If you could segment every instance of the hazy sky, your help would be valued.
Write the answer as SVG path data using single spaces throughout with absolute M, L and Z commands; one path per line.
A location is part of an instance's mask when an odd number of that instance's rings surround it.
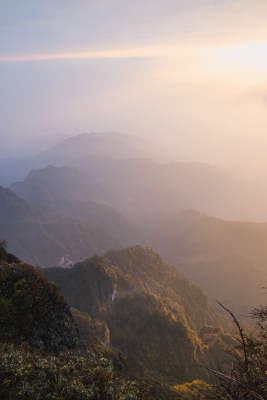
M 35 136 L 55 134 L 75 135 L 83 132 L 100 131 L 118 131 L 135 134 L 160 141 L 170 147 L 176 159 L 182 161 L 206 161 L 250 177 L 254 174 L 265 175 L 267 166 L 267 0 L 261 0 L 22 0 L 0 0 L 0 132 L 1 138 L 0 157 L 9 154 L 13 143 Z

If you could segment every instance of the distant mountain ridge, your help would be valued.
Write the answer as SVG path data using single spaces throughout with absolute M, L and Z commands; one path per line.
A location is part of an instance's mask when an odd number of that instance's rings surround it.
M 151 145 L 143 139 L 137 136 L 115 132 L 95 133 L 93 132 L 89 134 L 85 133 L 67 139 L 55 146 L 45 152 L 43 156 L 53 157 L 57 158 L 62 162 L 67 163 L 72 160 L 84 157 L 90 155 L 105 155 L 117 158 L 126 159 L 140 157 L 147 157 L 152 156 L 154 152 L 150 148 Z
M 205 164 L 191 163 L 178 163 L 160 164 L 148 159 L 139 158 L 124 160 L 102 155 L 93 155 L 74 160 L 69 167 L 55 167 L 51 166 L 35 171 L 31 171 L 23 182 L 14 183 L 11 187 L 16 193 L 29 201 L 36 202 L 36 190 L 47 190 L 38 197 L 44 202 L 49 190 L 52 197 L 59 192 L 65 200 L 94 201 L 108 205 L 124 215 L 134 223 L 138 223 L 179 212 L 185 208 L 191 207 L 214 214 L 222 214 L 233 213 L 238 205 L 239 184 L 231 175 L 214 167 Z M 224 197 L 229 197 L 229 205 L 225 205 Z M 50 202 L 49 195 L 47 201 L 48 207 Z
M 49 166 L 45 168 L 37 171 L 31 171 L 23 182 L 16 183 L 10 186 L 19 196 L 33 204 L 49 209 L 53 213 L 59 214 L 102 227 L 108 234 L 121 242 L 125 246 L 133 245 L 139 242 L 142 235 L 140 229 L 130 222 L 120 213 L 110 206 L 103 202 L 109 198 L 109 188 L 100 183 L 90 174 L 86 174 L 70 167 L 59 167 Z
M 73 160 L 90 155 L 104 155 L 114 157 L 125 158 L 145 157 L 159 159 L 164 158 L 159 149 L 153 149 L 153 146 L 137 136 L 118 133 L 116 132 L 108 132 L 106 133 L 86 133 L 71 137 L 64 140 L 60 143 L 41 153 L 31 157 L 23 158 L 14 157 L 0 160 L 0 171 L 2 171 L 0 185 L 7 186 L 16 181 L 24 179 L 31 170 L 43 168 L 50 164 L 57 166 L 66 166 Z
M 117 191 L 125 188 L 123 196 L 127 196 L 130 182 L 143 192 L 143 198 L 139 202 L 147 200 L 153 207 L 162 211 L 163 203 L 167 203 L 167 208 L 171 207 L 170 214 L 186 208 L 195 208 L 210 215 L 230 219 L 236 219 L 262 220 L 267 217 L 264 193 L 258 190 L 257 199 L 251 186 L 239 181 L 229 174 L 209 164 L 193 163 L 166 162 L 171 159 L 165 154 L 164 150 L 136 136 L 112 132 L 104 133 L 86 133 L 69 138 L 41 153 L 35 156 L 22 159 L 12 158 L 0 161 L 0 185 L 7 186 L 17 181 L 23 180 L 31 170 L 45 169 L 49 164 L 57 167 L 68 166 L 74 166 L 86 173 L 91 173 L 92 179 L 96 168 L 98 184 L 105 179 L 106 174 L 112 178 L 114 183 L 118 180 L 115 188 L 109 181 L 108 201 L 92 199 L 110 205 L 115 208 L 118 201 Z M 129 217 L 129 208 L 125 207 L 125 202 L 121 202 L 116 210 Z M 146 193 L 150 190 L 157 200 L 157 205 L 146 198 Z M 118 170 L 125 170 L 125 181 Z M 133 169 L 140 172 L 137 177 L 133 175 Z M 103 164 L 102 172 L 98 169 L 98 164 Z M 175 191 L 180 185 L 180 192 L 179 196 Z M 140 209 L 140 203 L 133 206 Z M 167 190 L 165 198 L 162 193 Z M 148 161 L 153 160 L 154 166 Z M 257 203 L 257 207 L 250 206 Z M 133 217 L 138 217 L 136 212 Z M 179 203 L 175 209 L 175 203 Z M 141 218 L 145 217 L 144 213 Z
M 54 265 L 69 265 L 97 253 L 102 255 L 108 248 L 121 248 L 122 245 L 119 240 L 114 237 L 107 234 L 104 229 L 99 226 L 73 219 L 51 213 L 46 209 L 35 206 L 20 198 L 11 190 L 0 187 L 0 240 L 6 240 L 8 245 L 9 250 L 16 254 L 27 262 L 44 267 Z

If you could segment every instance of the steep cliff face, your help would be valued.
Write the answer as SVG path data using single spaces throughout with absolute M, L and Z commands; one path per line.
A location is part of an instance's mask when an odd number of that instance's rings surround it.
M 170 309 L 175 316 L 184 321 L 192 328 L 197 330 L 204 324 L 219 324 L 218 316 L 210 306 L 206 296 L 200 288 L 189 280 L 173 266 L 164 262 L 160 256 L 150 247 L 144 248 L 141 246 L 136 246 L 118 251 L 112 250 L 107 252 L 105 256 L 114 266 L 115 264 L 120 272 L 118 276 L 118 298 L 124 293 L 125 279 L 127 280 L 131 287 L 140 290 L 158 297 L 167 309 Z
M 89 259 L 77 264 L 73 267 L 68 269 L 59 268 L 48 268 L 43 270 L 44 273 L 48 280 L 56 282 L 59 286 L 62 293 L 70 306 L 78 309 L 89 314 L 92 318 L 97 318 L 102 315 L 106 311 L 109 304 L 111 304 L 115 289 L 117 284 L 115 275 L 111 273 L 111 263 L 103 257 L 94 256 Z
M 81 330 L 90 341 L 104 343 L 103 329 L 107 329 L 110 336 L 110 344 L 124 353 L 132 369 L 142 376 L 171 384 L 205 376 L 205 371 L 194 368 L 207 350 L 205 345 L 198 336 L 198 331 L 203 324 L 212 325 L 217 324 L 219 318 L 209 306 L 207 299 L 201 290 L 190 282 L 173 267 L 167 264 L 150 248 L 137 246 L 120 251 L 109 251 L 105 257 L 94 257 L 69 269 L 55 268 L 43 269 L 44 273 L 48 279 L 56 282 L 60 287 L 64 296 L 70 305 L 78 309 L 73 312 Z
M 62 351 L 73 349 L 77 346 L 80 340 L 79 333 L 71 313 L 69 307 L 60 293 L 56 285 L 48 282 L 41 272 L 29 265 L 20 262 L 13 256 L 7 253 L 1 245 L 2 258 L 0 263 L 0 342 L 13 343 L 18 343 L 27 342 L 34 347 L 47 351 L 58 353 Z M 10 264 L 4 260 L 14 259 L 13 258 L 17 261 Z

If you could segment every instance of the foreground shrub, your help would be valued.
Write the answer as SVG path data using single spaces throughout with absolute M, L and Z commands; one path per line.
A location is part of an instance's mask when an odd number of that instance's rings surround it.
M 18 347 L 12 345 L 0 344 L 0 391 L 1 399 L 10 400 L 85 400 L 92 399 L 107 400 L 152 399 L 148 388 L 124 376 L 120 372 L 116 371 L 111 361 L 103 357 L 99 358 L 94 352 L 88 350 L 82 354 L 72 352 L 62 353 L 58 357 L 51 355 L 41 353 L 29 347 L 23 345 Z

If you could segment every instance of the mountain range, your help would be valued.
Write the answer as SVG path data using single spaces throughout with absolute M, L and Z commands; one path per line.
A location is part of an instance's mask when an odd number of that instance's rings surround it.
M 13 183 L 10 188 L 25 199 L 40 205 L 52 205 L 56 198 L 61 197 L 61 201 L 95 201 L 110 206 L 136 224 L 173 214 L 188 208 L 194 208 L 212 215 L 224 216 L 238 214 L 240 210 L 240 197 L 242 192 L 240 183 L 231 175 L 212 166 L 198 163 L 176 163 L 160 164 L 154 161 L 142 158 L 120 159 L 105 155 L 95 154 L 70 161 L 66 167 L 56 167 L 57 161 L 53 166 L 47 166 L 41 169 L 31 171 L 22 182 Z M 228 198 L 228 205 L 223 199 Z
M 203 288 L 212 302 L 219 300 L 241 315 L 246 315 L 250 307 L 264 301 L 263 287 L 266 280 L 266 223 L 239 222 L 218 218 L 243 215 L 250 199 L 241 183 L 228 173 L 208 164 L 192 163 L 162 163 L 143 157 L 156 152 L 149 148 L 149 144 L 134 136 L 111 133 L 107 134 L 84 134 L 67 139 L 36 157 L 45 168 L 31 170 L 23 181 L 13 183 L 8 191 L 2 188 L 1 197 L 5 191 L 5 208 L 0 209 L 0 239 L 6 239 L 10 250 L 29 262 L 43 267 L 60 265 L 67 266 L 96 254 L 102 255 L 109 249 L 120 249 L 138 244 L 152 246 L 168 261 L 174 264 L 193 281 Z M 49 161 L 55 165 L 45 165 Z M 183 211 L 189 208 L 197 210 Z
M 75 382 L 68 376 L 65 386 L 69 388 L 69 381 L 84 394 L 88 375 L 74 365 L 87 365 L 88 371 L 100 371 L 101 383 L 94 374 L 90 383 L 97 382 L 94 391 L 108 390 L 109 395 L 115 388 L 121 394 L 127 385 L 128 398 L 161 399 L 171 398 L 200 399 L 201 390 L 213 388 L 200 381 L 215 382 L 209 371 L 220 369 L 229 372 L 229 346 L 236 346 L 236 342 L 227 331 L 230 325 L 215 301 L 217 300 L 240 317 L 246 316 L 251 308 L 265 301 L 263 289 L 267 278 L 265 261 L 267 257 L 267 223 L 232 220 L 246 214 L 250 200 L 245 187 L 232 175 L 209 164 L 169 162 L 146 142 L 134 136 L 114 133 L 104 134 L 85 134 L 65 140 L 41 154 L 22 160 L 0 160 L 2 180 L 11 183 L 9 188 L 0 187 L 0 309 L 1 329 L 0 360 L 10 358 L 10 365 L 4 373 L 13 373 L 11 381 L 16 382 L 17 361 L 25 359 L 32 370 L 41 365 L 54 365 L 54 361 L 39 354 L 33 359 L 30 350 L 14 347 L 7 357 L 6 345 L 19 346 L 24 341 L 32 348 L 55 352 L 60 339 L 55 327 L 62 328 L 63 347 L 57 350 L 69 350 L 69 358 L 57 358 L 58 371 L 54 368 L 53 376 L 64 375 L 67 365 L 75 376 Z M 4 250 L 4 240 L 15 257 Z M 42 369 L 46 382 L 51 374 Z M 82 359 L 76 354 L 78 341 Z M 61 308 L 54 318 L 54 306 Z M 63 390 L 58 382 L 52 388 Z M 56 300 L 55 304 L 48 301 L 54 296 Z M 124 372 L 116 376 L 116 369 Z M 51 312 L 52 318 L 44 319 Z M 38 372 L 34 381 L 39 382 Z M 175 395 L 173 386 L 179 391 Z

